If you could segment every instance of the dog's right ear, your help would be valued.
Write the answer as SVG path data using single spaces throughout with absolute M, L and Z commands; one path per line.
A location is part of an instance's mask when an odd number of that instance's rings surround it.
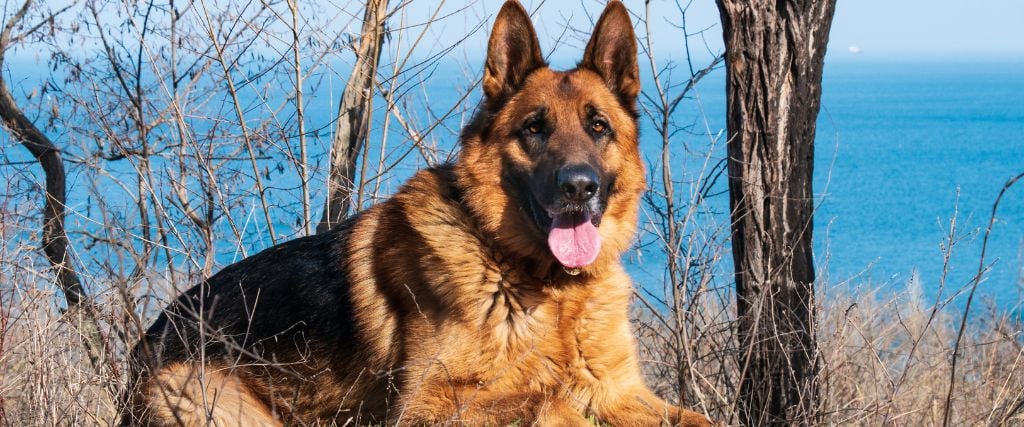
M 531 72 L 545 65 L 541 52 L 538 39 L 527 12 L 518 1 L 510 0 L 505 3 L 496 17 L 489 41 L 483 81 L 483 90 L 488 100 L 494 102 L 500 102 L 518 90 Z
M 628 11 L 620 1 L 612 0 L 607 5 L 597 23 L 579 66 L 596 71 L 604 80 L 609 89 L 618 95 L 623 105 L 635 115 L 636 107 L 636 98 L 640 90 L 640 85 L 636 39 Z

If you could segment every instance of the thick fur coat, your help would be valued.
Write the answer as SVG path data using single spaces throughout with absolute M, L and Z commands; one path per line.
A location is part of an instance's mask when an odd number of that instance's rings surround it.
M 635 234 L 639 199 L 646 185 L 638 147 L 635 105 L 639 87 L 636 44 L 628 13 L 620 2 L 608 4 L 577 69 L 561 72 L 547 68 L 526 11 L 516 2 L 507 2 L 497 17 L 490 39 L 483 88 L 485 99 L 462 137 L 460 154 L 455 164 L 419 171 L 392 198 L 356 215 L 331 232 L 297 239 L 268 249 L 227 268 L 185 293 L 166 309 L 136 348 L 126 424 L 245 425 L 380 423 L 408 425 L 445 424 L 591 425 L 588 416 L 614 426 L 707 425 L 707 418 L 663 401 L 644 386 L 628 316 L 632 285 L 619 260 Z M 552 242 L 590 246 L 566 249 L 587 264 L 569 267 L 552 253 Z

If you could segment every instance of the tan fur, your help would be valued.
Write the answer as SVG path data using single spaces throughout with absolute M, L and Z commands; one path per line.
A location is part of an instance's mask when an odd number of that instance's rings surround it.
M 559 72 L 543 67 L 532 72 L 482 128 L 465 132 L 460 155 L 454 167 L 419 171 L 396 195 L 359 215 L 337 262 L 346 273 L 359 348 L 353 355 L 323 350 L 310 355 L 317 362 L 289 366 L 306 383 L 272 370 L 239 367 L 232 373 L 206 366 L 205 394 L 218 396 L 211 417 L 215 425 L 254 425 L 288 420 L 300 423 L 343 422 L 361 412 L 389 424 L 541 425 L 548 426 L 589 425 L 588 415 L 614 426 L 710 425 L 705 417 L 659 399 L 644 385 L 628 315 L 632 285 L 619 259 L 634 238 L 639 200 L 646 184 L 638 147 L 636 122 L 597 71 L 587 69 Z M 561 126 L 557 145 L 569 156 L 597 153 L 604 168 L 617 177 L 599 228 L 603 244 L 597 260 L 575 277 L 562 271 L 504 179 L 507 167 L 531 169 L 533 160 L 513 138 L 524 114 L 542 104 L 556 123 L 578 123 L 586 108 L 598 108 L 615 130 L 614 139 L 596 148 L 580 126 Z M 204 425 L 200 384 L 191 364 L 173 364 L 142 380 L 151 419 L 170 424 Z M 497 97 L 509 86 L 492 77 L 487 88 Z M 608 6 L 619 20 L 629 18 L 618 3 Z M 636 95 L 636 79 L 620 78 L 630 86 L 619 90 Z M 495 29 L 507 24 L 500 15 Z
M 163 421 L 154 424 L 195 426 L 200 425 L 229 426 L 241 425 L 250 426 L 275 426 L 280 424 L 269 410 L 255 395 L 252 389 L 238 377 L 216 366 L 203 366 L 196 364 L 174 364 L 163 368 L 144 390 L 149 399 L 152 419 Z

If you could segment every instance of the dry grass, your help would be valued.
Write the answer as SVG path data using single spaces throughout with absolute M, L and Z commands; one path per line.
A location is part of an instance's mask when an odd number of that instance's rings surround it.
M 852 295 L 845 293 L 823 297 L 819 306 L 820 398 L 818 414 L 812 425 L 941 425 L 950 375 L 952 350 L 961 313 L 950 306 L 932 313 L 932 308 L 911 293 L 893 295 L 879 291 Z M 711 322 L 687 326 L 693 339 L 684 351 L 694 363 L 681 367 L 672 339 L 676 332 L 656 325 L 649 312 L 640 314 L 641 339 L 649 380 L 663 396 L 678 396 L 681 388 L 686 395 L 686 404 L 703 408 L 719 419 L 735 421 L 735 403 L 740 360 L 732 332 L 732 309 L 717 303 L 707 311 L 715 314 Z M 961 350 L 963 354 L 957 373 L 957 385 L 952 404 L 951 425 L 1018 425 L 1024 421 L 1024 331 L 1020 319 L 990 310 L 977 314 L 969 324 Z
M 819 305 L 819 328 L 822 393 L 818 425 L 941 425 L 952 349 L 960 313 L 950 305 L 936 311 L 912 289 L 895 297 L 878 292 L 824 294 Z M 119 338 L 113 325 L 123 318 L 124 305 L 111 289 L 100 289 L 105 334 L 111 351 L 109 368 L 100 370 L 90 365 L 76 331 L 76 316 L 62 314 L 58 308 L 60 298 L 44 270 L 29 267 L 40 262 L 28 246 L 3 253 L 0 269 L 3 315 L 3 352 L 0 356 L 0 394 L 3 398 L 3 425 L 109 425 L 119 416 L 116 400 L 123 382 L 123 354 L 129 343 Z M 702 408 L 721 420 L 728 420 L 734 416 L 738 359 L 732 331 L 732 308 L 721 299 L 703 296 L 701 307 L 688 307 L 698 315 L 684 326 L 688 335 L 682 358 L 673 343 L 678 331 L 664 326 L 648 310 L 637 307 L 638 324 L 649 381 L 664 395 L 676 399 L 684 389 L 688 406 Z M 987 309 L 974 316 L 967 330 L 952 413 L 952 425 L 1018 425 L 1024 421 L 1024 343 L 1020 321 Z
M 824 392 L 821 418 L 831 424 L 847 424 L 876 425 L 893 423 L 903 425 L 942 425 L 946 394 L 950 377 L 952 348 L 956 338 L 960 313 L 955 310 L 939 310 L 932 319 L 931 308 L 911 294 L 885 302 L 871 295 L 858 297 L 840 296 L 830 298 L 822 309 L 824 314 L 820 330 Z M 953 425 L 1004 425 L 1024 422 L 1020 406 L 1024 401 L 1024 351 L 1020 321 L 992 310 L 979 313 L 972 322 L 962 344 L 964 357 L 957 372 L 957 386 L 952 403 Z
M 26 48 L 44 51 L 68 78 L 53 84 L 60 96 L 33 97 L 24 108 L 39 117 L 66 155 L 70 190 L 77 193 L 68 210 L 73 256 L 97 310 L 106 356 L 94 366 L 84 348 L 76 313 L 62 313 L 63 299 L 39 247 L 41 197 L 37 167 L 13 140 L 0 144 L 0 221 L 0 422 L 4 425 L 111 425 L 119 416 L 117 400 L 125 381 L 125 353 L 162 305 L 187 286 L 223 266 L 216 256 L 241 257 L 311 225 L 309 193 L 326 181 L 326 170 L 313 167 L 310 180 L 295 184 L 300 169 L 309 166 L 289 141 L 300 128 L 287 88 L 293 87 L 291 16 L 283 2 L 260 8 L 222 7 L 219 14 L 192 7 L 175 22 L 163 8 L 154 8 L 149 21 L 137 19 L 146 2 L 99 1 L 50 20 L 45 3 L 29 15 L 29 22 L 50 22 L 48 30 L 23 39 Z M 645 21 L 638 21 L 642 49 L 656 84 L 646 86 L 641 108 L 644 121 L 658 128 L 644 136 L 662 142 L 661 160 L 650 161 L 651 191 L 646 201 L 641 245 L 658 245 L 671 263 L 647 267 L 665 274 L 660 287 L 649 284 L 637 296 L 635 323 L 649 380 L 662 395 L 726 421 L 736 421 L 738 385 L 744 352 L 736 343 L 730 274 L 722 265 L 729 226 L 704 203 L 721 185 L 723 169 L 721 130 L 711 128 L 706 119 L 675 111 L 677 105 L 692 103 L 695 82 L 721 64 L 675 64 L 654 57 L 651 39 L 699 40 L 703 31 L 685 31 L 685 7 L 680 6 L 681 35 L 651 35 Z M 945 301 L 926 302 L 912 289 L 895 296 L 879 291 L 846 292 L 853 287 L 847 283 L 820 289 L 817 304 L 821 395 L 814 425 L 942 425 L 961 311 Z M 470 113 L 479 64 L 472 63 L 459 98 L 443 105 L 426 97 L 435 63 L 409 59 L 449 60 L 459 53 L 451 46 L 420 45 L 431 23 L 445 24 L 442 12 L 422 23 L 398 9 L 390 22 L 394 42 L 387 45 L 378 90 L 388 101 L 374 113 L 375 128 L 393 127 L 363 147 L 358 190 L 361 207 L 388 193 L 396 185 L 395 172 L 445 161 L 457 136 L 459 117 Z M 1024 340 L 1021 319 L 990 310 L 974 310 L 964 335 L 952 403 L 952 425 L 1024 425 Z M 327 7 L 314 2 L 301 2 L 303 40 L 313 40 L 302 54 L 308 92 L 332 90 L 327 82 L 342 73 L 332 61 L 350 57 L 343 17 L 359 16 L 356 6 Z M 305 123 L 311 147 L 325 147 L 333 122 Z M 80 51 L 79 45 L 99 43 L 98 28 L 119 29 L 109 50 Z M 112 75 L 132 70 L 161 78 L 124 86 Z M 297 218 L 296 227 L 268 237 L 271 209 L 275 218 Z M 230 41 L 218 59 L 239 65 L 222 73 L 209 39 Z M 683 177 L 682 158 L 698 158 L 708 152 L 700 169 Z M 243 101 L 225 86 L 228 78 L 246 82 Z M 254 191 L 256 175 L 268 179 L 267 197 Z M 246 127 L 238 126 L 234 101 L 244 103 Z M 459 9 L 449 16 L 480 22 L 479 17 Z M 171 76 L 199 76 L 168 88 Z M 249 137 L 257 147 L 244 151 L 239 142 Z M 250 82 L 247 70 L 266 71 Z M 667 69 L 685 76 L 672 83 Z M 165 43 L 172 31 L 179 42 Z

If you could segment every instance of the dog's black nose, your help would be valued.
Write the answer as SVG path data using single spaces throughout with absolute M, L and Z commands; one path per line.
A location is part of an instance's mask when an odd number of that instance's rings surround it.
M 600 185 L 600 180 L 596 171 L 588 165 L 577 164 L 575 165 L 568 165 L 561 168 L 557 176 L 557 183 L 562 194 L 566 201 L 575 202 L 585 202 L 591 199 L 597 192 Z

